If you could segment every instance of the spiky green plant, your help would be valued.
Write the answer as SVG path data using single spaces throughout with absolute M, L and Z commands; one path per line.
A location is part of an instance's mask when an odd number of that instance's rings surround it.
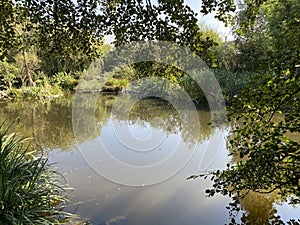
M 60 224 L 66 221 L 72 215 L 62 211 L 62 204 L 66 202 L 64 183 L 63 178 L 60 174 L 53 170 L 46 159 L 41 156 L 37 156 L 36 153 L 30 151 L 30 147 L 26 143 L 26 139 L 15 133 L 9 133 L 10 126 L 5 127 L 3 122 L 0 126 L 0 224 L 14 225 L 31 224 L 37 225 L 40 224 Z

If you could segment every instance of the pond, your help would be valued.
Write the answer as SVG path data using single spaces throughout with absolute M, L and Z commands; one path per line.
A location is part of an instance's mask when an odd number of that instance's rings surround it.
M 75 189 L 70 195 L 70 204 L 65 210 L 78 214 L 85 220 L 97 225 L 109 225 L 113 224 L 130 225 L 169 225 L 224 224 L 230 222 L 229 212 L 226 208 L 231 201 L 229 198 L 217 195 L 212 198 L 206 198 L 205 190 L 213 185 L 210 180 L 204 180 L 200 178 L 193 180 L 186 180 L 189 176 L 206 170 L 221 169 L 232 159 L 227 157 L 228 152 L 225 139 L 229 127 L 213 128 L 208 125 L 211 120 L 211 113 L 204 107 L 199 107 L 196 112 L 199 122 L 197 129 L 192 128 L 194 123 L 184 126 L 176 109 L 166 102 L 158 99 L 146 99 L 137 101 L 130 109 L 130 113 L 125 116 L 115 104 L 122 97 L 110 95 L 100 95 L 97 100 L 97 104 L 94 111 L 95 117 L 91 120 L 86 115 L 76 119 L 77 129 L 88 120 L 93 122 L 95 129 L 91 133 L 84 125 L 81 130 L 80 138 L 75 137 L 73 130 L 72 109 L 73 96 L 55 99 L 50 102 L 24 101 L 6 102 L 0 103 L 0 119 L 11 121 L 18 117 L 13 129 L 21 134 L 32 138 L 32 146 L 38 150 L 42 149 L 44 154 L 65 177 L 69 185 Z M 294 208 L 286 204 L 276 204 L 278 196 L 251 194 L 241 203 L 245 213 L 237 215 L 238 221 L 242 220 L 245 224 L 266 224 L 275 216 L 279 216 L 285 221 L 291 218 L 299 218 L 300 208 Z M 146 141 L 151 148 L 141 149 L 140 144 Z M 112 158 L 121 163 L 117 164 L 106 163 Z M 139 141 L 131 141 L 132 136 Z

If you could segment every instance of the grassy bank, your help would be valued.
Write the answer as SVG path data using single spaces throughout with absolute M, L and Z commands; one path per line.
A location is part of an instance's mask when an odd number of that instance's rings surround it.
M 10 224 L 15 225 L 32 224 L 36 225 L 43 224 L 61 224 L 65 223 L 70 219 L 76 216 L 62 211 L 67 201 L 66 194 L 67 189 L 63 177 L 52 168 L 47 159 L 40 156 L 35 152 L 32 152 L 27 140 L 14 133 L 10 133 L 9 129 L 2 123 L 0 126 L 0 209 L 0 224 Z
M 152 95 L 158 92 L 166 92 L 171 91 L 177 88 L 184 89 L 193 101 L 199 103 L 206 103 L 206 97 L 198 84 L 189 75 L 184 73 L 178 69 L 170 66 L 165 66 L 158 64 L 142 67 L 127 66 L 122 68 L 116 68 L 112 73 L 109 79 L 105 80 L 105 84 L 101 85 L 103 92 L 109 92 L 118 93 L 127 91 Z M 75 91 L 80 80 L 84 73 L 80 71 L 58 72 L 52 75 L 47 75 L 41 72 L 39 75 L 32 76 L 32 81 L 31 85 L 24 85 L 17 73 L 21 69 L 12 69 L 14 64 L 4 63 L 0 64 L 0 88 L 0 99 L 15 98 L 37 99 L 46 100 L 61 96 L 65 93 Z M 249 72 L 234 72 L 224 69 L 216 69 L 212 71 L 219 82 L 223 95 L 227 104 L 230 104 L 234 96 L 240 94 L 242 89 L 250 82 L 254 74 Z M 94 85 L 97 89 L 100 81 L 97 76 L 88 81 L 85 91 L 93 90 Z M 211 77 L 200 74 L 197 78 L 197 82 L 202 82 L 204 85 L 210 82 Z M 148 82 L 144 83 L 143 78 L 152 78 L 152 82 L 156 77 L 159 82 L 153 84 Z M 131 82 L 135 83 L 135 87 L 132 86 L 128 86 Z M 129 89 L 133 87 L 133 91 Z

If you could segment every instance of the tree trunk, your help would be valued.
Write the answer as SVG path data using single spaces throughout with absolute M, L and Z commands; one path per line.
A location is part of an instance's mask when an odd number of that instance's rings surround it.
M 30 72 L 30 70 L 27 59 L 25 47 L 22 51 L 23 61 L 23 69 L 21 73 L 22 87 L 27 86 L 28 83 L 28 86 L 35 87 L 35 83 L 32 79 Z

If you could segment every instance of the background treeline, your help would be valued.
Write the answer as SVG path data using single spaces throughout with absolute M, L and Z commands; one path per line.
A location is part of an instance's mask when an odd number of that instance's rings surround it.
M 195 12 L 181 1 L 170 3 L 159 2 L 155 6 L 150 2 L 132 1 L 132 4 L 119 1 L 86 1 L 80 0 L 75 2 L 70 0 L 56 1 L 9 1 L 1 1 L 1 21 L 0 26 L 2 34 L 0 38 L 0 83 L 1 97 L 8 96 L 17 97 L 22 96 L 35 98 L 61 94 L 61 90 L 74 90 L 83 71 L 89 66 L 90 62 L 102 56 L 109 50 L 111 46 L 103 43 L 105 35 L 114 35 L 114 42 L 111 44 L 116 46 L 133 41 L 142 40 L 157 40 L 170 41 L 187 46 L 198 55 L 213 69 L 228 102 L 244 88 L 254 74 L 261 70 L 266 70 L 280 57 L 286 57 L 287 65 L 296 63 L 297 55 L 290 47 L 299 45 L 295 30 L 297 26 L 290 23 L 282 23 L 279 31 L 276 24 L 287 16 L 291 19 L 295 18 L 293 13 L 278 13 L 272 3 L 261 8 L 251 29 L 242 26 L 248 18 L 246 15 L 247 9 L 244 4 L 240 5 L 233 22 L 234 26 L 233 31 L 234 40 L 226 41 L 214 30 L 197 21 Z M 108 90 L 119 90 L 133 80 L 148 76 L 159 76 L 176 83 L 185 88 L 195 101 L 205 102 L 205 97 L 197 85 L 186 75 L 172 67 L 151 62 L 147 64 L 131 65 L 126 68 L 120 68 L 104 88 Z M 282 7 L 286 4 L 298 4 L 290 0 L 290 3 L 283 3 L 277 2 L 277 7 Z M 278 43 L 282 36 L 288 37 L 284 43 Z

